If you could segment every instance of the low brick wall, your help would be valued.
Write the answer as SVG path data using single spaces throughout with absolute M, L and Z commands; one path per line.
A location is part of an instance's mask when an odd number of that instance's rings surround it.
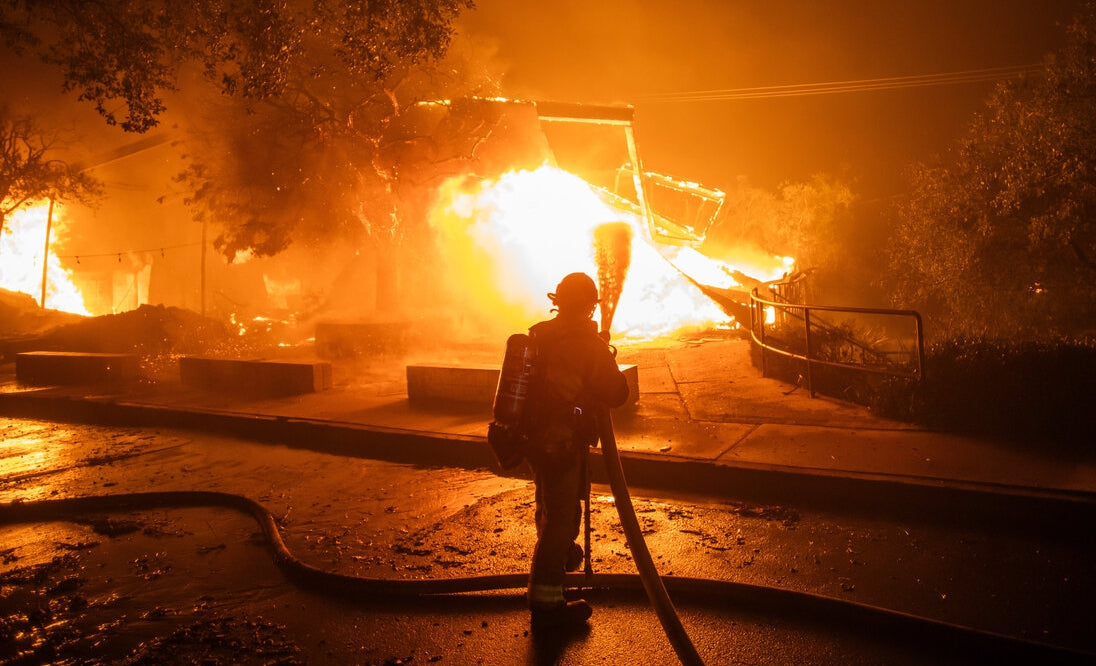
M 406 365 L 407 386 L 408 396 L 411 401 L 453 401 L 484 404 L 488 406 L 492 405 L 499 378 L 500 367 L 496 365 L 469 365 L 461 366 L 426 364 Z
M 408 398 L 412 401 L 445 401 L 474 403 L 491 406 L 497 389 L 501 366 L 494 365 L 412 364 L 406 366 Z M 632 364 L 622 365 L 620 367 L 628 383 L 629 389 L 628 404 L 636 404 L 639 394 L 638 367 Z
M 331 364 L 326 362 L 295 362 L 258 359 L 242 360 L 190 356 L 179 358 L 180 377 L 184 384 L 208 390 L 263 395 L 289 395 L 321 391 L 330 388 L 332 384 Z
M 109 383 L 126 383 L 136 378 L 138 369 L 138 360 L 136 355 L 129 354 L 55 351 L 29 351 L 16 354 L 16 378 L 18 382 L 30 385 L 69 385 Z

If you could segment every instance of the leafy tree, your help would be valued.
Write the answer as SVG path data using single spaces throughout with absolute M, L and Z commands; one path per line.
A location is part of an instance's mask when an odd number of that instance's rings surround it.
M 100 184 L 88 174 L 73 169 L 65 162 L 54 157 L 58 152 L 59 144 L 57 136 L 40 128 L 32 117 L 12 114 L 7 108 L 0 107 L 0 233 L 3 233 L 6 217 L 25 205 L 49 197 L 59 200 L 74 200 L 88 202 L 100 192 Z
M 239 254 L 273 255 L 286 248 L 290 241 L 309 242 L 334 238 L 362 242 L 367 239 L 382 245 L 405 240 L 417 216 L 407 210 L 418 195 L 415 184 L 428 178 L 430 165 L 419 160 L 413 173 L 405 156 L 420 149 L 422 140 L 401 123 L 418 101 L 474 94 L 494 94 L 498 91 L 486 77 L 460 76 L 436 68 L 411 66 L 392 70 L 380 81 L 356 76 L 330 53 L 308 64 L 308 69 L 290 77 L 282 94 L 255 104 L 229 97 L 205 105 L 209 112 L 195 119 L 187 141 L 189 166 L 180 178 L 192 191 L 188 201 L 198 218 L 234 221 L 216 241 L 221 252 L 230 259 Z M 474 65 L 457 63 L 461 70 Z
M 783 253 L 795 257 L 802 266 L 823 269 L 836 269 L 843 260 L 842 239 L 848 227 L 848 211 L 855 198 L 851 188 L 845 183 L 817 174 L 809 182 L 784 184 L 780 190 L 780 217 L 778 246 L 787 248 Z
M 1096 3 L 1086 3 L 1067 30 L 1065 46 L 1045 59 L 1042 75 L 1019 79 L 999 86 L 951 154 L 949 161 L 915 167 L 911 194 L 899 207 L 898 220 L 890 246 L 890 290 L 897 305 L 920 309 L 944 333 L 1035 338 L 1091 331 L 1096 325 Z
M 80 100 L 92 102 L 109 124 L 120 124 L 126 131 L 143 132 L 155 126 L 165 108 L 164 95 L 177 89 L 184 62 L 197 66 L 226 93 L 240 93 L 252 99 L 265 99 L 283 92 L 302 63 L 313 62 L 317 45 L 331 52 L 351 75 L 380 80 L 402 66 L 441 56 L 449 45 L 452 21 L 461 10 L 472 6 L 471 0 L 377 0 L 350 2 L 331 0 L 198 0 L 188 3 L 169 3 L 158 0 L 113 0 L 107 3 L 78 0 L 0 0 L 0 32 L 12 48 L 30 51 L 63 70 L 66 90 L 77 92 Z
M 857 198 L 848 184 L 834 177 L 818 174 L 807 181 L 782 184 L 775 192 L 751 186 L 744 182 L 729 190 L 723 211 L 708 233 L 706 240 L 707 251 L 716 256 L 722 255 L 722 248 L 732 248 L 746 244 L 755 246 L 771 256 L 793 256 L 799 268 L 816 270 L 825 273 L 849 270 L 848 238 L 854 231 L 850 210 Z
M 391 171 L 377 161 L 386 126 L 414 101 L 424 82 L 439 74 L 429 68 L 447 52 L 456 15 L 473 4 L 470 0 L 206 0 L 172 5 L 158 0 L 116 0 L 106 3 L 77 0 L 0 0 L 0 31 L 13 47 L 33 53 L 62 70 L 66 89 L 93 103 L 106 122 L 137 133 L 155 127 L 166 108 L 166 95 L 181 90 L 215 111 L 198 123 L 187 142 L 190 165 L 181 178 L 191 189 L 195 214 L 225 225 L 217 245 L 230 260 L 243 252 L 278 254 L 296 237 L 316 237 L 335 232 L 391 237 L 396 215 Z M 197 73 L 227 97 L 213 103 L 184 83 Z

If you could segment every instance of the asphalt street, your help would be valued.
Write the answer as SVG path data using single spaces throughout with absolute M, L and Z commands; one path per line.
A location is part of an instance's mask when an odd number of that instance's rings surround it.
M 594 662 L 675 663 L 674 655 L 640 592 L 596 591 L 590 596 L 598 610 L 589 632 L 557 641 L 530 634 L 520 590 L 426 599 L 339 597 L 295 585 L 274 564 L 258 529 L 248 516 L 220 508 L 158 509 L 108 512 L 61 522 L 0 525 L 4 628 L 12 639 L 6 659 L 38 661 L 79 657 L 102 661 L 161 662 L 167 654 L 198 660 L 268 663 L 590 663 Z M 161 490 L 213 490 L 250 496 L 272 511 L 292 553 L 314 566 L 354 576 L 415 579 L 525 571 L 532 542 L 532 490 L 527 481 L 480 470 L 401 464 L 184 430 L 76 425 L 4 418 L 0 502 Z M 722 500 L 703 503 L 640 494 L 635 501 L 647 540 L 662 574 L 726 580 L 835 598 L 1091 650 L 1085 619 L 1092 612 L 1091 546 L 1070 537 L 1051 542 L 1041 537 L 818 511 L 805 507 Z M 706 663 L 973 663 L 980 655 L 921 644 L 915 638 L 772 601 L 688 598 L 676 605 Z M 595 485 L 593 509 L 595 571 L 630 572 L 633 567 L 607 490 Z

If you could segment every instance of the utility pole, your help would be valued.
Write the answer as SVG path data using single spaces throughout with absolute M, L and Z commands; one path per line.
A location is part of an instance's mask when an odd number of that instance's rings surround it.
M 202 228 L 200 263 L 200 311 L 203 317 L 206 315 L 206 269 L 207 247 L 207 229 L 208 223 L 203 215 Z
M 51 195 L 49 202 L 47 216 L 47 222 L 45 228 L 45 236 L 43 258 L 42 283 L 41 285 L 40 308 L 45 308 L 48 275 L 48 261 L 50 242 L 52 218 L 53 214 L 55 199 Z

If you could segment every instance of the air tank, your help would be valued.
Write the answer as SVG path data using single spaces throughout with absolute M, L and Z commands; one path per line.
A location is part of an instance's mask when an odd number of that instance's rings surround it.
M 525 334 L 514 334 L 508 338 L 493 407 L 493 413 L 495 421 L 507 427 L 516 427 L 520 423 L 531 383 L 534 363 L 536 355 L 531 338 Z

